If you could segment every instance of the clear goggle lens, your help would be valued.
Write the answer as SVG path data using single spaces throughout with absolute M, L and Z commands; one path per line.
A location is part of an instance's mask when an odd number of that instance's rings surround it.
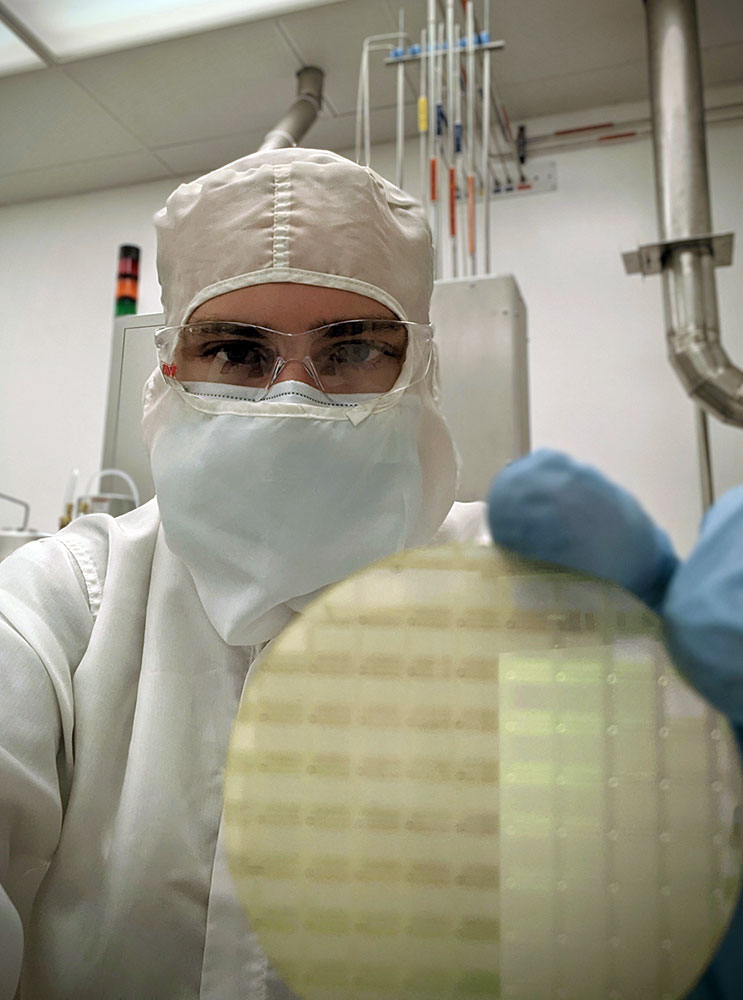
M 160 366 L 164 375 L 189 388 L 189 384 L 198 384 L 200 394 L 207 394 L 210 385 L 230 388 L 230 397 L 261 401 L 278 381 L 295 380 L 313 385 L 331 400 L 353 405 L 353 396 L 368 397 L 402 390 L 425 377 L 432 359 L 432 328 L 428 325 L 381 319 L 357 319 L 336 322 L 305 332 L 289 334 L 256 325 L 227 321 L 200 322 L 158 330 L 155 338 Z

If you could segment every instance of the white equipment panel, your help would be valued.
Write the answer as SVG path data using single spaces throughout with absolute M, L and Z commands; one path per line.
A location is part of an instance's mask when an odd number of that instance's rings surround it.
M 513 276 L 441 279 L 435 283 L 431 312 L 440 361 L 441 405 L 462 460 L 459 500 L 485 500 L 493 477 L 504 465 L 530 450 L 526 307 Z
M 154 497 L 155 491 L 151 473 L 149 457 L 141 434 L 142 394 L 145 383 L 157 365 L 157 356 L 153 333 L 165 323 L 162 314 L 144 314 L 117 317 L 115 321 L 102 463 L 102 468 L 118 468 L 130 473 L 139 490 L 141 504 Z
M 462 474 L 458 500 L 484 500 L 492 478 L 502 466 L 529 450 L 529 417 L 527 363 L 526 309 L 514 279 L 509 276 L 441 280 L 435 285 L 431 311 L 440 360 L 441 405 L 462 459 Z M 164 324 L 161 313 L 118 317 L 115 324 L 102 467 L 123 469 L 135 479 L 143 503 L 154 495 L 148 455 L 141 436 L 141 402 L 143 385 L 157 364 L 153 332 Z

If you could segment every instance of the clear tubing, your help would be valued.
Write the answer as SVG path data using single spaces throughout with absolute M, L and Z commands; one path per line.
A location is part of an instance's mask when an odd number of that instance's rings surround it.
M 445 129 L 446 125 L 444 110 L 444 71 L 445 23 L 441 21 L 438 25 L 438 40 L 436 56 L 436 104 L 437 126 L 437 144 L 438 154 L 441 161 L 446 161 Z
M 437 181 L 435 152 L 436 132 L 435 70 L 434 54 L 436 45 L 435 8 L 435 0 L 428 0 L 428 27 L 427 31 L 428 45 L 428 145 L 429 177 L 429 199 L 431 210 L 431 226 L 435 231 L 435 220 L 437 208 L 438 185 Z
M 124 480 L 130 491 L 132 499 L 135 501 L 135 508 L 140 505 L 139 491 L 132 477 L 126 471 L 116 468 L 104 468 L 93 475 L 88 483 L 86 492 L 90 495 L 93 491 L 93 485 L 100 485 L 100 481 L 104 476 L 118 477 Z
M 489 151 L 490 143 L 490 50 L 486 48 L 483 54 L 483 78 L 482 135 L 482 166 L 484 233 L 484 268 L 486 275 L 491 273 L 490 218 L 491 184 Z M 490 0 L 484 0 L 484 30 L 489 41 L 490 13 Z
M 66 511 L 68 505 L 73 505 L 74 501 L 79 477 L 79 469 L 73 468 L 70 475 L 63 499 L 63 503 Z
M 523 182 L 526 178 L 519 159 L 517 146 L 510 131 L 510 127 L 503 117 L 505 106 L 499 94 L 495 74 L 491 72 L 491 83 L 490 94 L 491 106 L 495 108 L 496 118 L 498 124 L 507 149 L 505 154 L 501 144 L 501 137 L 498 133 L 498 129 L 494 129 L 493 136 L 497 150 L 497 154 L 502 164 L 506 177 L 506 181 L 509 185 L 513 183 L 507 161 L 509 156 L 513 161 L 518 179 Z M 500 186 L 500 180 L 494 166 L 492 172 L 498 186 Z M 466 10 L 468 0 L 461 0 L 463 8 Z M 476 19 L 474 20 L 475 32 L 479 31 Z
M 0 493 L 0 498 L 9 502 L 18 504 L 23 507 L 24 513 L 22 523 L 19 530 L 23 531 L 27 530 L 30 514 L 30 505 L 24 500 L 2 493 Z
M 400 189 L 403 185 L 404 135 L 404 93 L 405 87 L 404 64 L 401 58 L 397 68 L 397 116 L 396 139 L 396 184 Z M 404 51 L 405 42 L 404 9 L 399 10 L 399 48 Z
M 456 84 L 455 97 L 454 137 L 455 159 L 455 173 L 458 187 L 461 179 L 461 168 L 463 148 L 462 92 L 460 29 L 459 24 L 455 24 L 455 78 Z M 458 244 L 465 229 L 460 225 Z M 464 252 L 460 257 L 464 261 Z
M 491 73 L 490 99 L 496 110 L 497 120 L 507 147 L 507 153 L 513 161 L 517 179 L 523 183 L 526 179 L 519 158 L 517 146 L 511 131 L 504 103 L 498 91 L 495 75 Z M 494 131 L 499 154 L 506 174 L 506 182 L 509 184 L 513 183 L 507 163 L 507 156 L 502 151 L 498 137 L 497 130 Z M 489 0 L 484 0 L 487 7 L 485 15 L 489 41 Z M 477 31 L 477 24 L 474 25 Z
M 364 135 L 365 165 L 370 166 L 371 145 L 370 136 L 370 91 L 369 68 L 369 48 L 367 45 L 363 62 L 364 66 L 364 86 L 363 90 L 364 100 Z
M 439 194 L 442 174 L 446 165 L 444 127 L 443 98 L 443 80 L 444 55 L 445 25 L 442 21 L 438 26 L 437 38 L 436 67 L 436 116 L 437 120 L 436 139 L 437 176 L 439 186 Z M 443 274 L 442 264 L 443 254 L 443 234 L 441 197 L 438 197 L 437 202 L 435 239 L 436 243 L 437 272 L 440 278 Z
M 491 165 L 491 175 L 497 189 L 499 189 L 504 185 L 508 186 L 513 183 L 509 166 L 507 153 L 503 150 L 502 136 L 500 131 L 501 119 L 497 104 L 493 96 L 494 84 L 494 75 L 491 68 L 491 86 L 489 100 L 491 111 L 491 120 L 495 110 L 495 118 L 491 135 L 494 151 L 499 167 L 494 161 Z M 502 178 L 500 172 L 502 169 Z
M 421 32 L 420 78 L 418 104 L 419 159 L 419 167 L 422 203 L 426 209 L 429 201 L 429 186 L 427 182 L 427 174 L 428 158 L 427 154 L 428 136 L 428 110 L 427 87 L 427 66 L 426 55 L 427 33 L 425 27 Z
M 366 42 L 362 47 L 362 55 L 360 63 L 359 79 L 357 87 L 356 119 L 355 138 L 355 161 L 360 164 L 361 154 L 363 117 L 363 88 L 365 75 L 364 68 L 364 64 L 366 56 Z
M 513 162 L 517 181 L 525 182 L 525 177 L 516 146 L 507 121 L 503 116 L 505 106 L 499 92 L 495 75 L 491 76 L 491 98 L 495 108 L 498 124 L 507 149 L 507 154 L 501 153 L 501 158 L 506 176 L 506 180 L 509 185 L 513 183 L 507 161 L 507 155 Z M 500 148 L 500 141 L 497 142 Z
M 475 87 L 476 83 L 475 52 L 474 0 L 467 0 L 466 9 L 466 29 L 468 41 L 467 52 L 467 82 L 468 86 L 467 105 L 467 194 L 468 216 L 468 250 L 470 261 L 470 275 L 476 274 L 475 198 L 476 193 L 475 188 L 474 166 L 475 160 Z
M 360 163 L 362 138 L 364 146 L 366 165 L 370 166 L 370 129 L 369 52 L 374 51 L 388 51 L 393 47 L 391 43 L 395 41 L 399 46 L 400 42 L 400 33 L 387 33 L 367 37 L 363 43 L 357 94 L 355 151 L 356 161 Z
M 461 57 L 460 28 L 457 23 L 455 26 L 455 100 L 454 123 L 454 141 L 455 155 L 460 158 L 463 148 L 462 92 L 461 69 Z
M 454 24 L 454 0 L 447 0 L 446 13 L 447 69 L 447 154 L 449 174 L 448 183 L 449 217 L 449 228 L 451 259 L 451 277 L 458 277 L 457 245 L 456 234 L 457 230 L 456 219 L 456 190 L 455 141 L 454 135 L 455 91 L 456 84 L 455 79 Z

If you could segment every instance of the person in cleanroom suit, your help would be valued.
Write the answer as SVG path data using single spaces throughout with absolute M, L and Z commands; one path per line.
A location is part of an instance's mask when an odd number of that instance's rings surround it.
M 167 328 L 159 337 L 160 364 L 145 389 L 144 425 L 158 498 L 119 519 L 91 514 L 51 538 L 27 545 L 0 565 L 0 999 L 41 1000 L 170 1000 L 283 1000 L 287 995 L 247 928 L 227 871 L 222 833 L 221 788 L 229 734 L 249 669 L 262 648 L 317 591 L 379 557 L 411 545 L 459 539 L 486 539 L 483 506 L 455 504 L 456 464 L 454 448 L 437 405 L 435 356 L 427 327 L 432 280 L 431 239 L 421 206 L 372 171 L 330 153 L 297 149 L 254 154 L 176 190 L 156 218 L 159 268 Z M 693 681 L 734 718 L 743 719 L 743 703 L 725 647 L 740 644 L 740 558 L 712 588 L 737 614 L 717 618 L 718 604 L 694 600 L 694 556 L 686 577 L 656 530 L 631 504 L 612 522 L 582 517 L 578 494 L 555 521 L 533 506 L 534 555 L 563 562 L 575 551 L 589 553 L 583 569 L 611 576 L 657 605 L 660 600 L 668 620 L 690 625 L 671 630 Z M 519 481 L 505 478 L 491 505 L 496 534 L 519 535 L 502 497 L 519 500 Z M 716 958 L 703 999 L 739 997 Z
M 506 467 L 494 480 L 489 499 L 489 522 L 496 543 L 525 555 L 618 582 L 662 616 L 666 641 L 675 663 L 689 681 L 730 721 L 739 746 L 743 750 L 743 486 L 724 495 L 705 515 L 696 547 L 686 561 L 681 564 L 667 537 L 629 493 L 607 480 L 596 470 L 555 451 L 541 450 Z M 689 996 L 689 1000 L 739 1000 L 743 995 L 743 896 L 740 896 L 729 929 L 704 975 Z
M 119 519 L 94 514 L 12 555 L 0 567 L 0 999 L 11 1000 L 19 981 L 22 1000 L 244 1000 L 288 997 L 247 928 L 226 867 L 221 810 L 223 774 L 229 736 L 249 668 L 263 647 L 317 591 L 382 556 L 422 543 L 487 537 L 483 504 L 454 504 L 457 470 L 454 447 L 437 403 L 436 359 L 428 324 L 432 281 L 432 241 L 421 205 L 377 174 L 330 152 L 295 149 L 253 154 L 176 189 L 156 219 L 159 271 L 167 329 L 158 336 L 161 363 L 145 387 L 143 424 L 158 498 Z

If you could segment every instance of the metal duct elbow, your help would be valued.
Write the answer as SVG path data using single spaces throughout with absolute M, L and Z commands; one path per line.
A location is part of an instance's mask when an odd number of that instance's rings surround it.
M 733 364 L 720 342 L 713 254 L 708 248 L 671 249 L 663 265 L 663 284 L 669 358 L 685 389 L 703 408 L 725 422 L 743 426 L 743 372 Z
M 266 136 L 260 147 L 260 151 L 296 146 L 307 132 L 316 119 L 322 103 L 322 92 L 324 72 L 317 67 L 307 66 L 297 71 L 297 96 L 287 112 Z
M 695 0 L 646 0 L 650 93 L 657 206 L 660 242 L 624 255 L 627 272 L 662 273 L 667 340 L 670 360 L 688 393 L 706 410 L 726 422 L 743 426 L 743 372 L 734 365 L 721 345 L 714 269 L 732 261 L 732 234 L 712 236 L 700 51 Z

